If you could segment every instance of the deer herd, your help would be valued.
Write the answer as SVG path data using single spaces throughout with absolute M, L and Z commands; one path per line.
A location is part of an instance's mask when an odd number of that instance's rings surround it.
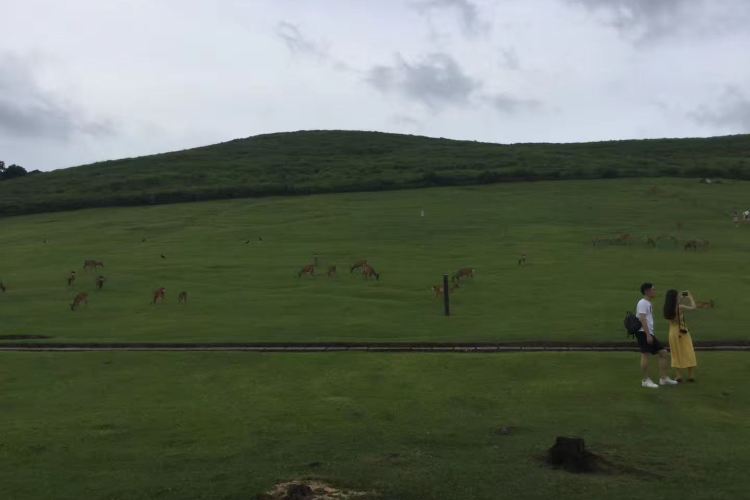
M 643 242 L 648 248 L 656 248 L 659 243 L 663 241 L 669 242 L 675 247 L 681 244 L 679 239 L 672 235 L 661 235 L 656 237 L 648 236 L 642 239 L 638 239 L 627 233 L 614 237 L 596 237 L 591 240 L 592 246 L 597 247 L 608 245 L 616 245 L 629 246 L 639 241 Z M 702 250 L 708 250 L 710 246 L 710 241 L 703 239 L 693 239 L 682 242 L 684 251 L 691 250 L 695 251 Z
M 82 305 L 88 305 L 88 293 L 84 292 L 78 292 L 70 305 L 70 309 L 74 311 Z M 153 292 L 153 304 L 159 304 L 163 303 L 166 297 L 166 288 L 161 287 Z M 83 266 L 84 271 L 94 270 L 104 267 L 104 262 L 95 260 L 85 260 Z M 99 275 L 94 279 L 95 288 L 102 291 L 106 279 L 103 275 Z M 67 283 L 68 287 L 72 287 L 75 283 L 77 279 L 76 270 L 72 270 L 67 278 Z M 178 303 L 183 304 L 187 304 L 187 298 L 188 296 L 186 291 L 181 291 L 178 296 Z M 5 286 L 0 282 L 0 289 L 5 293 Z
M 628 233 L 624 233 L 614 237 L 598 237 L 591 240 L 592 245 L 596 247 L 607 245 L 622 245 L 629 246 L 638 241 L 643 241 L 649 248 L 655 248 L 659 242 L 666 241 L 671 242 L 673 246 L 679 245 L 680 241 L 672 235 L 663 235 L 655 237 L 648 236 L 640 240 Z M 373 279 L 379 282 L 380 274 L 366 259 L 360 259 L 349 266 L 350 274 L 357 272 L 366 280 Z M 463 281 L 470 278 L 474 278 L 475 269 L 466 267 L 459 269 L 451 275 L 447 291 L 452 292 L 461 288 Z M 708 240 L 691 239 L 683 242 L 683 250 L 709 250 L 710 243 Z M 317 255 L 312 263 L 305 265 L 297 272 L 298 279 L 304 276 L 314 277 L 319 266 Z M 74 311 L 82 305 L 87 305 L 89 295 L 85 291 L 76 294 L 69 308 Z M 83 262 L 83 271 L 95 271 L 104 267 L 104 263 L 98 260 L 88 259 Z M 153 292 L 152 304 L 162 304 L 166 298 L 166 288 L 160 287 Z M 443 283 L 430 287 L 436 298 L 442 296 L 446 291 Z M 328 278 L 337 278 L 337 265 L 328 265 L 325 273 Z M 106 281 L 105 277 L 100 274 L 94 280 L 96 290 L 102 290 Z M 67 277 L 67 287 L 72 287 L 78 278 L 76 271 L 71 271 Z M 188 292 L 181 291 L 178 295 L 178 304 L 188 304 Z M 713 300 L 695 303 L 698 308 L 714 308 L 715 304 Z M 527 266 L 527 256 L 524 252 L 518 259 L 518 266 Z M 0 281 L 0 293 L 5 293 L 7 288 L 4 282 Z M 160 254 L 161 259 L 166 259 L 166 255 Z M 678 224 L 678 230 L 683 225 Z
M 354 271 L 359 271 L 365 279 L 374 278 L 378 282 L 380 275 L 366 260 L 359 260 L 352 265 L 350 269 L 350 274 L 354 273 Z M 310 276 L 316 276 L 315 271 L 318 266 L 317 259 L 315 263 L 304 265 L 298 273 L 298 277 L 301 277 L 305 275 Z M 337 274 L 337 265 L 328 265 L 326 273 L 327 277 L 331 278 L 335 278 Z
M 353 263 L 350 267 L 350 275 L 358 271 L 365 280 L 373 278 L 379 282 L 380 275 L 370 263 L 364 258 Z M 468 278 L 473 278 L 475 270 L 472 268 L 462 268 L 451 275 L 451 282 L 450 291 L 456 290 L 460 285 L 461 280 Z M 317 257 L 313 263 L 304 265 L 297 274 L 298 278 L 304 276 L 308 276 L 312 277 L 316 276 L 315 270 L 318 266 Z M 326 274 L 328 278 L 336 278 L 336 265 L 329 265 Z M 432 291 L 438 297 L 444 293 L 444 288 L 442 284 L 432 286 Z M 526 256 L 524 253 L 519 260 L 519 265 L 524 265 L 526 262 Z

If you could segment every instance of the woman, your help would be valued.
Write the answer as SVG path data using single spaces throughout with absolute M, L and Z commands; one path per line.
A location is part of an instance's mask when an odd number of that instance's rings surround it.
M 685 323 L 683 311 L 696 309 L 695 301 L 690 293 L 686 291 L 679 295 L 677 290 L 671 289 L 666 292 L 664 308 L 664 316 L 669 322 L 669 341 L 671 353 L 671 365 L 676 371 L 676 378 L 677 382 L 683 382 L 682 371 L 687 369 L 687 382 L 695 382 L 694 371 L 697 364 L 692 339 Z M 679 299 L 684 299 L 688 304 L 681 304 Z

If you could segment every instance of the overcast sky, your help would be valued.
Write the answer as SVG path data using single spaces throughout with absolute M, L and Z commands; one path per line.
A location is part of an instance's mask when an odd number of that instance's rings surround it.
M 565 142 L 635 138 L 707 136 L 750 132 L 750 0 L 97 0 L 0 0 L 0 160 L 41 170 L 204 145 L 262 133 L 314 129 L 373 130 L 495 142 Z

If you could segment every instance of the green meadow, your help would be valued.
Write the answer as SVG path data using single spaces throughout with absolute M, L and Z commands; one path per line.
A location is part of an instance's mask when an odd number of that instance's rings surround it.
M 0 497 L 13 500 L 144 499 L 251 499 L 280 481 L 313 477 L 342 488 L 372 492 L 371 498 L 406 500 L 596 498 L 629 500 L 637 496 L 681 500 L 744 498 L 750 484 L 746 471 L 750 463 L 750 396 L 743 383 L 750 375 L 747 353 L 699 353 L 698 383 L 650 390 L 640 388 L 636 354 L 544 353 L 440 355 L 434 354 L 76 353 L 1 353 L 0 358 Z M 582 436 L 590 449 L 608 462 L 602 474 L 575 474 L 549 468 L 541 460 L 557 436 Z
M 733 226 L 730 210 L 747 208 L 749 184 L 741 180 L 706 185 L 692 179 L 650 178 L 522 183 L 219 201 L 125 208 L 105 208 L 0 218 L 0 278 L 8 288 L 0 297 L 0 335 L 45 335 L 55 342 L 132 341 L 176 342 L 313 341 L 506 341 L 533 340 L 626 341 L 622 321 L 625 311 L 634 309 L 641 281 L 653 281 L 662 293 L 668 288 L 691 289 L 698 300 L 714 300 L 716 307 L 687 316 L 696 340 L 747 340 L 746 312 L 750 306 L 750 225 Z M 441 303 L 430 290 L 446 274 L 462 267 L 474 267 L 477 273 L 452 295 L 452 317 L 443 317 Z M 366 257 L 380 274 L 380 279 L 367 281 L 349 270 L 350 263 Z M 592 247 L 591 238 L 616 236 L 631 233 L 634 244 Z M 683 251 L 682 242 L 693 239 L 710 240 L 708 251 Z M 74 313 L 69 307 L 74 294 L 87 291 L 90 303 Z M 318 258 L 318 276 L 297 278 L 298 270 Z M 153 306 L 151 293 L 160 286 L 167 289 L 167 302 Z M 81 269 L 85 259 L 103 260 L 105 267 L 97 272 Z M 99 273 L 107 278 L 103 291 L 95 291 L 94 280 Z M 177 304 L 177 294 L 184 289 L 189 295 L 188 305 Z M 73 287 L 68 287 L 65 279 L 72 269 L 79 275 Z M 335 279 L 324 276 L 328 265 L 338 266 Z M 654 249 L 645 244 L 646 237 L 661 238 Z M 666 333 L 665 321 L 657 319 L 657 332 Z M 525 252 L 528 264 L 519 267 L 518 258 Z

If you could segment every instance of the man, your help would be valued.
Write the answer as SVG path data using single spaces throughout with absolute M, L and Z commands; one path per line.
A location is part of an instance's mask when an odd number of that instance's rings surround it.
M 659 368 L 660 376 L 659 385 L 674 385 L 678 383 L 667 375 L 668 365 L 667 367 L 668 355 L 666 350 L 654 335 L 653 305 L 652 302 L 656 295 L 656 291 L 652 283 L 647 282 L 641 285 L 640 290 L 643 296 L 637 304 L 636 313 L 641 323 L 641 330 L 636 333 L 635 336 L 638 342 L 641 354 L 642 387 L 649 388 L 658 388 L 659 386 L 651 380 L 648 369 L 649 365 L 649 355 L 657 355 L 659 358 Z

